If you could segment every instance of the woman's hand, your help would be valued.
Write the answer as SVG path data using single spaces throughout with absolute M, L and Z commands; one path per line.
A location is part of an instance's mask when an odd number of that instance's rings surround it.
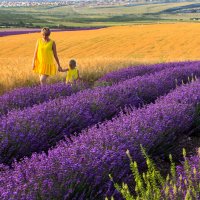
M 64 71 L 63 70 L 61 66 L 58 66 L 58 71 L 60 72 Z

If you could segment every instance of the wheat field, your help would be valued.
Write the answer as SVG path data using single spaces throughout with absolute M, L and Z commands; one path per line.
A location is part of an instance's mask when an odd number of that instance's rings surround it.
M 121 26 L 105 28 L 94 30 L 56 32 L 52 32 L 51 37 L 56 42 L 58 55 L 63 68 L 66 68 L 70 58 L 73 58 L 77 60 L 79 70 L 83 79 L 92 82 L 94 81 L 107 72 L 132 65 L 136 65 L 146 63 L 156 63 L 173 61 L 198 60 L 200 56 L 200 27 L 198 23 L 177 23 L 173 24 L 161 24 L 141 25 Z M 40 33 L 33 33 L 31 34 L 17 35 L 2 37 L 0 39 L 1 48 L 0 59 L 0 64 L 1 68 L 0 75 L 0 94 L 17 87 L 38 84 L 38 75 L 33 73 L 31 67 L 36 40 L 40 37 Z M 49 79 L 49 82 L 63 81 L 65 74 L 60 72 L 58 75 Z

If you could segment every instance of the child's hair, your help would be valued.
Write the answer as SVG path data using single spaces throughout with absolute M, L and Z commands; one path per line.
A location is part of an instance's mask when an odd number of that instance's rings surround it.
M 73 59 L 72 58 L 69 62 L 69 67 L 72 69 L 76 67 L 76 61 Z
M 41 29 L 41 34 L 42 32 L 45 36 L 49 36 L 51 32 L 49 28 L 47 27 L 45 27 Z

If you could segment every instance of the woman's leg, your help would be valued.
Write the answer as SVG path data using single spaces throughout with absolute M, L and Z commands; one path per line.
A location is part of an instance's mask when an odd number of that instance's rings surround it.
M 40 84 L 43 85 L 41 86 L 46 85 L 47 80 L 48 76 L 49 75 L 40 75 Z

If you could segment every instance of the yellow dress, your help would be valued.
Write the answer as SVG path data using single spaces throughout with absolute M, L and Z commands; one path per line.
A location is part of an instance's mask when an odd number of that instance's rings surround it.
M 72 83 L 76 80 L 78 79 L 78 71 L 75 67 L 75 69 L 71 69 L 69 68 L 68 72 L 67 70 L 66 83 Z
M 37 54 L 35 62 L 35 68 L 32 70 L 36 73 L 38 73 L 42 75 L 55 75 L 57 71 L 56 66 L 54 62 L 54 56 L 52 47 L 53 45 L 53 40 L 46 42 L 41 38 L 42 39 L 38 39 L 38 47 Z

